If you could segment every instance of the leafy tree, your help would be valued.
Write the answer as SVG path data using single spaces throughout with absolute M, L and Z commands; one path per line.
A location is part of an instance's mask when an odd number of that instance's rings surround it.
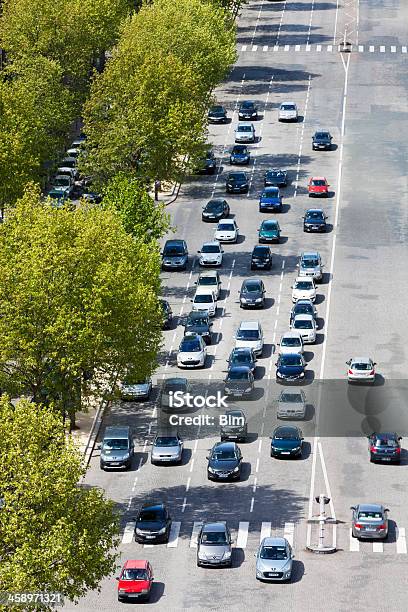
M 11 394 L 31 394 L 36 402 L 56 405 L 73 420 L 78 403 L 78 384 L 82 380 L 82 392 L 87 396 L 100 381 L 113 384 L 117 373 L 121 377 L 130 366 L 140 377 L 150 375 L 156 366 L 156 356 L 161 343 L 161 315 L 158 302 L 160 260 L 158 248 L 133 239 L 124 229 L 119 213 L 112 209 L 84 205 L 74 210 L 52 208 L 49 203 L 41 201 L 38 191 L 32 187 L 9 213 L 0 230 L 0 258 L 3 264 L 0 283 L 0 387 Z M 97 373 L 92 381 L 83 373 Z
M 112 550 L 118 543 L 118 520 L 112 502 L 105 499 L 101 489 L 84 487 L 77 484 L 85 472 L 80 453 L 65 436 L 63 425 L 55 412 L 51 409 L 22 400 L 14 407 L 4 395 L 0 400 L 0 497 L 3 503 L 0 512 L 0 591 L 12 592 L 27 591 L 53 591 L 60 592 L 70 599 L 76 600 L 89 589 L 97 588 L 99 581 L 113 571 L 117 556 Z

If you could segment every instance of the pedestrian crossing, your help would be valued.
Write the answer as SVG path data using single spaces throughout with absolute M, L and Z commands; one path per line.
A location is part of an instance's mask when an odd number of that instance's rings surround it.
M 319 44 L 287 45 L 253 45 L 243 44 L 240 48 L 240 53 L 253 53 L 257 52 L 264 53 L 280 53 L 291 52 L 300 53 L 331 53 L 342 52 L 344 46 L 329 44 L 325 45 Z M 354 45 L 350 44 L 348 47 L 348 52 L 363 53 L 398 54 L 407 54 L 408 46 L 386 45 Z

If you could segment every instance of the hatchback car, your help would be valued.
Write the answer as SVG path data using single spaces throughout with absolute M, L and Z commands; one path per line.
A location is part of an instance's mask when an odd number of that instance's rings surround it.
M 118 601 L 147 601 L 149 600 L 154 579 L 152 565 L 146 560 L 127 560 L 123 566 L 119 576 L 115 579 L 119 582 L 117 586 Z
M 282 212 L 282 199 L 280 193 L 279 188 L 274 186 L 265 187 L 260 196 L 259 203 L 259 212 L 267 212 L 271 211 L 276 212 Z
M 230 164 L 243 165 L 248 165 L 250 161 L 250 153 L 246 145 L 235 145 L 232 150 L 230 154 Z
M 267 170 L 264 176 L 264 186 L 272 186 L 283 187 L 287 186 L 288 181 L 287 174 L 287 170 L 275 169 Z
M 280 354 L 276 363 L 276 382 L 294 382 L 303 381 L 305 374 L 305 362 L 303 356 L 298 353 L 289 353 L 285 354 Z
M 327 216 L 322 209 L 308 209 L 303 217 L 303 228 L 305 232 L 327 232 L 327 226 L 326 219 L 327 221 Z
M 241 365 L 240 367 L 236 365 L 229 367 L 224 383 L 224 394 L 231 397 L 240 398 L 250 397 L 254 389 L 254 377 L 250 367 Z
M 368 436 L 368 444 L 370 460 L 372 463 L 381 462 L 388 462 L 400 463 L 401 457 L 401 443 L 402 437 L 397 435 L 397 433 L 377 433 L 375 432 Z
M 143 505 L 135 519 L 135 540 L 140 543 L 149 543 L 168 542 L 172 521 L 169 511 L 166 504 L 162 502 L 151 502 Z
M 287 332 L 282 335 L 279 344 L 279 354 L 292 353 L 296 353 L 303 354 L 304 349 L 303 346 L 303 342 L 301 334 L 296 330 L 292 330 Z
M 211 289 L 214 293 L 217 300 L 220 294 L 221 288 L 221 282 L 219 272 L 215 270 L 209 270 L 207 271 L 200 272 L 198 279 L 195 283 L 197 287 L 205 287 Z
M 283 121 L 289 121 L 298 122 L 298 112 L 297 105 L 293 102 L 287 102 L 281 104 L 279 108 L 278 117 L 278 121 L 282 122 Z
M 219 222 L 216 230 L 214 235 L 214 239 L 220 242 L 227 243 L 236 243 L 238 239 L 239 233 L 239 229 L 235 220 L 236 219 L 226 219 Z
M 74 189 L 74 182 L 70 176 L 64 175 L 57 175 L 53 180 L 51 190 L 55 192 L 59 192 L 67 198 L 72 197 Z
M 230 213 L 230 208 L 226 200 L 222 199 L 212 199 L 203 207 L 202 216 L 203 221 L 213 222 L 218 221 L 223 218 L 228 217 Z
M 210 150 L 199 160 L 198 165 L 195 171 L 198 174 L 208 174 L 212 175 L 215 174 L 217 168 L 217 164 L 214 152 Z
M 320 254 L 317 252 L 310 251 L 312 252 L 305 252 L 301 253 L 297 266 L 299 270 L 298 276 L 303 277 L 308 277 L 313 278 L 317 283 L 323 279 L 323 266 Z
M 217 241 L 210 242 L 204 243 L 200 250 L 197 251 L 199 255 L 199 266 L 222 266 L 223 254 L 224 252 L 220 245 L 221 244 Z
M 242 410 L 236 409 L 227 410 L 225 414 L 220 417 L 220 422 L 221 426 L 220 433 L 221 441 L 229 441 L 233 440 L 245 442 L 247 440 L 248 432 L 248 426 L 246 416 Z
M 258 120 L 258 107 L 253 101 L 245 100 L 240 103 L 238 112 L 238 116 L 239 120 L 243 120 L 247 121 L 252 120 Z
M 125 378 L 121 385 L 121 398 L 125 401 L 145 400 L 149 399 L 152 389 L 152 379 L 149 377 L 141 380 L 130 376 Z
M 155 465 L 160 464 L 173 464 L 182 462 L 183 446 L 183 441 L 177 432 L 172 435 L 167 434 L 163 435 L 160 434 L 156 435 L 152 445 L 151 454 L 151 464 Z
M 353 382 L 372 383 L 375 381 L 375 369 L 376 363 L 369 357 L 356 357 L 349 359 L 345 364 L 348 365 L 347 378 L 349 383 Z
M 177 391 L 183 395 L 187 394 L 190 390 L 190 386 L 188 380 L 182 377 L 172 377 L 164 381 L 160 390 L 159 399 L 159 405 L 161 409 L 166 410 L 173 409 L 171 403 L 171 399 Z
M 226 108 L 221 105 L 213 105 L 209 110 L 207 116 L 208 122 L 214 124 L 223 123 L 227 123 L 228 120 Z
M 162 328 L 164 329 L 168 329 L 171 327 L 173 316 L 172 310 L 170 305 L 168 301 L 163 299 L 161 299 L 162 300 L 159 300 L 161 310 L 162 308 L 163 317 L 163 321 Z
M 193 299 L 191 299 L 192 305 L 192 310 L 196 312 L 200 312 L 205 311 L 211 317 L 215 316 L 216 312 L 217 304 L 217 300 L 214 292 L 211 287 L 201 286 L 201 285 L 197 287 L 195 295 Z
M 191 333 L 200 335 L 203 339 L 206 344 L 211 344 L 212 339 L 211 328 L 213 324 L 210 320 L 208 312 L 202 311 L 195 312 L 191 311 L 187 316 L 184 322 L 184 330 L 185 335 L 191 334 Z
M 317 311 L 313 304 L 311 300 L 307 299 L 299 299 L 295 304 L 291 310 L 290 317 L 290 325 L 291 325 L 295 316 L 299 314 L 311 314 L 316 320 L 317 316 Z
M 247 174 L 244 172 L 232 172 L 228 174 L 226 182 L 226 193 L 247 193 L 249 188 L 249 182 Z
M 328 183 L 326 177 L 313 177 L 309 179 L 308 187 L 308 191 L 309 197 L 314 196 L 319 196 L 328 197 L 329 193 L 328 189 L 330 185 Z
M 258 245 L 254 247 L 251 256 L 251 270 L 258 269 L 266 269 L 271 270 L 273 262 L 272 259 L 272 253 L 269 246 L 265 245 Z
M 186 242 L 183 240 L 176 239 L 174 240 L 167 240 L 162 251 L 162 270 L 175 270 L 179 269 L 184 270 L 187 268 L 188 258 L 188 251 Z
M 278 426 L 274 431 L 271 437 L 271 444 L 270 453 L 271 457 L 285 457 L 289 458 L 294 457 L 298 458 L 302 456 L 303 442 L 303 435 L 300 429 L 295 426 L 288 426 Z
M 255 129 L 252 123 L 240 123 L 235 130 L 235 143 L 254 143 L 256 140 Z
M 312 138 L 312 150 L 330 150 L 332 147 L 332 137 L 329 131 L 316 131 Z
M 283 390 L 279 396 L 277 403 L 277 419 L 304 419 L 306 415 L 306 409 L 307 407 L 305 394 L 302 389 L 292 389 L 288 388 Z
M 315 320 L 313 316 L 309 314 L 299 314 L 294 317 L 290 328 L 300 334 L 304 344 L 312 344 L 316 342 L 316 324 Z
M 316 287 L 313 278 L 302 277 L 298 277 L 295 281 L 294 285 L 292 285 L 292 301 L 295 302 L 300 299 L 308 299 L 314 302 L 316 298 Z
M 227 361 L 229 369 L 236 366 L 245 366 L 249 368 L 254 375 L 257 360 L 252 348 L 246 347 L 242 347 L 240 348 L 234 348 L 231 352 Z
M 177 366 L 180 368 L 199 368 L 204 367 L 207 354 L 206 344 L 200 334 L 190 333 L 184 336 L 180 343 L 177 355 Z
M 69 176 L 72 180 L 73 182 L 78 181 L 79 177 L 79 172 L 77 168 L 75 168 L 60 166 L 57 170 L 56 174 L 60 176 Z
M 289 543 L 285 538 L 277 537 L 267 537 L 262 539 L 260 546 L 256 554 L 256 578 L 261 581 L 290 581 L 292 574 L 293 561 L 294 556 L 292 549 Z
M 248 347 L 253 349 L 255 355 L 260 356 L 262 355 L 264 342 L 262 326 L 259 321 L 242 321 L 237 330 L 235 337 L 235 348 Z
M 265 293 L 266 293 L 263 281 L 260 279 L 247 279 L 242 282 L 241 288 L 239 292 L 239 300 L 241 308 L 263 308 L 265 304 Z
M 208 479 L 213 480 L 225 480 L 230 479 L 235 480 L 239 480 L 241 475 L 242 454 L 239 448 L 235 442 L 218 442 L 213 447 L 210 453 L 207 457 L 208 462 L 207 473 Z
M 382 505 L 378 504 L 359 504 L 355 506 L 351 506 L 352 514 L 352 537 L 360 539 L 386 539 L 388 535 L 388 514 L 389 510 Z
M 259 242 L 275 242 L 279 243 L 281 236 L 281 232 L 279 224 L 276 220 L 269 219 L 262 222 L 258 230 L 258 238 Z
M 200 530 L 197 540 L 197 566 L 225 566 L 230 567 L 232 562 L 231 560 L 232 552 L 232 542 L 231 535 L 226 523 L 222 521 L 210 523 L 204 523 Z

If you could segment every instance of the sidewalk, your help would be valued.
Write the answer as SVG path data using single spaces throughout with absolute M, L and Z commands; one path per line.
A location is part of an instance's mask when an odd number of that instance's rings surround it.
M 181 183 L 169 183 L 163 182 L 160 189 L 158 193 L 158 201 L 165 204 L 167 206 L 172 203 L 177 199 L 178 195 L 181 185 Z M 150 190 L 149 194 L 154 200 L 155 194 L 154 188 Z

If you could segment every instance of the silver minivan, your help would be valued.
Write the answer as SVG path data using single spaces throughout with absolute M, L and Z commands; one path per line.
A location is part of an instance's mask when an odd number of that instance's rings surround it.
M 100 450 L 100 466 L 102 470 L 109 468 L 119 468 L 130 469 L 132 458 L 134 454 L 134 445 L 130 427 L 128 426 L 111 426 L 106 428 L 104 434 L 102 442 L 99 446 Z
M 230 567 L 232 562 L 232 541 L 230 532 L 225 521 L 204 523 L 199 533 L 197 540 L 197 566 L 226 566 Z

